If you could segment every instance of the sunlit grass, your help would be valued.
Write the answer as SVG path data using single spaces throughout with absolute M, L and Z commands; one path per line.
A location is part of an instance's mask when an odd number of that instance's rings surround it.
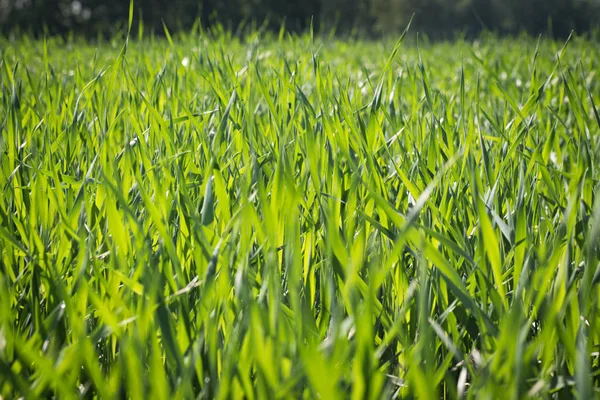
M 207 398 L 498 398 L 600 396 L 600 349 L 600 189 L 599 42 L 578 38 L 562 41 L 484 37 L 475 42 L 427 43 L 376 42 L 253 34 L 242 40 L 221 31 L 157 39 L 119 40 L 92 45 L 60 39 L 0 41 L 0 397 Z

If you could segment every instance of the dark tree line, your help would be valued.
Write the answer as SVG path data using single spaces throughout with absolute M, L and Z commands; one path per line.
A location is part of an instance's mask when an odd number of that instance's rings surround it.
M 344 32 L 357 31 L 367 35 L 374 35 L 397 32 L 403 29 L 414 13 L 414 31 L 426 32 L 430 37 L 445 37 L 449 34 L 460 32 L 470 35 L 485 30 L 503 33 L 550 33 L 556 36 L 565 36 L 572 30 L 585 32 L 595 28 L 600 20 L 600 0 L 352 0 L 135 0 L 136 18 L 142 20 L 147 31 L 163 32 L 163 21 L 171 31 L 190 28 L 196 21 L 201 21 L 203 27 L 220 24 L 231 30 L 256 23 L 278 31 L 283 23 L 287 29 L 295 32 L 306 30 L 312 21 L 315 30 Z M 70 32 L 87 35 L 112 34 L 126 25 L 130 3 L 126 0 L 0 0 L 0 31 L 5 34 L 16 31 L 24 32 L 60 34 Z

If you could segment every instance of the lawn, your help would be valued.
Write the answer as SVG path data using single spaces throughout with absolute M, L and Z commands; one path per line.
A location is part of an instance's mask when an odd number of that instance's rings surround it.
M 431 43 L 413 34 L 376 41 L 322 36 L 252 33 L 242 39 L 218 29 L 156 38 L 131 36 L 93 42 L 71 39 L 0 38 L 0 398 L 119 398 L 425 398 L 595 398 L 600 394 L 600 40 L 573 36 L 569 41 L 484 35 L 477 39 Z

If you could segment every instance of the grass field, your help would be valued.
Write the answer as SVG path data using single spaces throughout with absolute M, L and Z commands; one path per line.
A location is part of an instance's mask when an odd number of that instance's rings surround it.
M 0 398 L 281 398 L 573 398 L 591 399 L 600 395 L 600 41 L 575 37 L 565 43 L 547 39 L 482 37 L 472 42 L 368 41 L 320 37 L 254 34 L 242 39 L 218 31 L 155 39 L 134 37 L 90 44 L 75 40 L 0 39 Z

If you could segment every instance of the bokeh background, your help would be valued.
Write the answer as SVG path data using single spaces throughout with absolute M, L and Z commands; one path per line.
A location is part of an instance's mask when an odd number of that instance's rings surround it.
M 572 30 L 583 33 L 595 30 L 600 20 L 600 0 L 351 0 L 135 0 L 136 24 L 141 18 L 145 32 L 163 33 L 163 22 L 172 31 L 189 29 L 196 21 L 200 21 L 203 27 L 220 26 L 238 33 L 257 25 L 278 31 L 284 22 L 287 30 L 295 32 L 309 29 L 312 19 L 314 31 L 330 33 L 334 29 L 339 35 L 357 32 L 373 36 L 397 32 L 403 29 L 414 13 L 415 17 L 412 32 L 418 31 L 432 38 L 444 38 L 455 35 L 475 35 L 482 31 L 490 31 L 502 34 L 517 34 L 523 32 L 559 37 L 568 35 Z M 0 0 L 0 24 L 2 33 L 62 34 L 69 32 L 88 36 L 113 35 L 127 24 L 129 0 Z

